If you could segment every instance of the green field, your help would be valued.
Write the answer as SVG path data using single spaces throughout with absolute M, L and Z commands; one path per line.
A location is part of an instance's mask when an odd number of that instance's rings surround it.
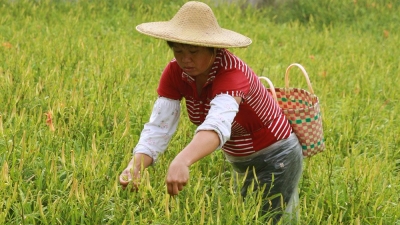
M 263 224 L 257 215 L 260 205 L 259 199 L 251 196 L 243 202 L 234 190 L 230 164 L 224 160 L 222 152 L 218 151 L 192 166 L 190 184 L 175 198 L 170 198 L 166 191 L 164 180 L 170 160 L 191 140 L 195 127 L 189 122 L 184 109 L 179 128 L 168 149 L 155 166 L 145 171 L 139 192 L 123 191 L 118 182 L 118 176 L 128 163 L 144 123 L 148 121 L 153 103 L 157 96 L 156 90 L 160 74 L 173 55 L 164 41 L 150 38 L 136 32 L 135 26 L 143 22 L 169 20 L 185 1 L 122 1 L 40 1 L 0 0 L 0 224 Z M 212 6 L 221 26 L 244 34 L 254 41 L 247 49 L 231 49 L 260 75 L 269 77 L 277 87 L 283 87 L 286 66 L 294 62 L 302 64 L 307 70 L 322 107 L 326 147 L 325 152 L 305 160 L 303 176 L 300 183 L 300 224 L 400 224 L 400 13 L 399 1 L 369 0 L 298 0 L 288 6 L 259 9 L 222 5 Z M 291 73 L 290 86 L 308 88 L 299 70 L 293 69 Z M 54 131 L 46 120 L 50 112 Z

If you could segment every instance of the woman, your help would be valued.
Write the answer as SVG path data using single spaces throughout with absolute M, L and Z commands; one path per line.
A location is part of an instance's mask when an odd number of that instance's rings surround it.
M 276 211 L 275 222 L 281 217 L 283 207 L 280 202 L 287 204 L 297 195 L 297 188 L 302 168 L 302 154 L 300 145 L 287 120 L 279 107 L 269 94 L 253 71 L 241 60 L 226 49 L 236 47 L 246 47 L 252 43 L 250 39 L 238 33 L 220 27 L 212 11 L 206 4 L 198 2 L 187 2 L 170 21 L 145 23 L 136 27 L 138 31 L 147 35 L 166 40 L 176 57 L 167 65 L 162 74 L 157 92 L 159 97 L 155 103 L 149 122 L 145 124 L 139 141 L 133 152 L 133 158 L 120 176 L 120 182 L 124 189 L 131 181 L 136 189 L 141 168 L 146 168 L 155 162 L 158 156 L 164 152 L 170 139 L 176 130 L 180 113 L 180 99 L 185 98 L 190 121 L 198 126 L 192 140 L 171 162 L 166 177 L 168 194 L 177 195 L 184 187 L 189 179 L 189 166 L 218 149 L 222 149 L 237 173 L 247 176 L 241 192 L 245 197 L 249 185 L 256 179 L 254 190 L 262 189 L 265 200 L 263 212 Z M 282 198 L 266 198 L 280 194 Z M 254 177 L 253 169 L 257 177 Z

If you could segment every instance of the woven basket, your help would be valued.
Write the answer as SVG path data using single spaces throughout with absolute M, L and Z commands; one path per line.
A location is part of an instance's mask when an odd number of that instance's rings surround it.
M 272 95 L 282 109 L 285 115 L 289 121 L 302 146 L 303 154 L 304 157 L 309 157 L 321 152 L 325 149 L 325 145 L 323 133 L 322 121 L 319 101 L 318 97 L 314 94 L 310 80 L 306 71 L 300 64 L 295 63 L 290 65 L 286 70 L 285 79 L 285 88 L 275 88 L 270 80 L 265 77 L 258 77 L 262 80 L 267 81 L 270 87 L 268 90 Z M 308 84 L 309 91 L 298 88 L 289 88 L 289 72 L 291 68 L 296 66 L 301 69 Z

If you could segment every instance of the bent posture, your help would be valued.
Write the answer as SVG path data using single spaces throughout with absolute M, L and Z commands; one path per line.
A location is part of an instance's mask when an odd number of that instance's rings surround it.
M 180 102 L 184 97 L 190 121 L 198 126 L 191 141 L 172 161 L 166 175 L 166 182 L 169 195 L 177 195 L 189 181 L 189 166 L 220 148 L 236 172 L 247 177 L 240 193 L 245 197 L 249 186 L 256 179 L 254 190 L 263 190 L 264 204 L 262 213 L 275 211 L 274 221 L 278 221 L 282 214 L 286 205 L 298 197 L 297 188 L 302 169 L 302 152 L 300 144 L 289 123 L 276 103 L 250 67 L 227 49 L 237 47 L 246 47 L 252 43 L 249 38 L 238 33 L 220 27 L 212 11 L 206 4 L 198 2 L 187 2 L 170 21 L 145 23 L 136 27 L 139 32 L 154 37 L 166 40 L 174 55 L 174 59 L 166 66 L 162 74 L 157 91 L 159 96 L 155 102 L 149 122 L 145 124 L 139 141 L 133 151 L 133 158 L 120 176 L 120 183 L 125 188 L 130 183 L 137 186 L 141 168 L 151 166 L 166 149 L 169 141 L 176 130 L 180 114 Z

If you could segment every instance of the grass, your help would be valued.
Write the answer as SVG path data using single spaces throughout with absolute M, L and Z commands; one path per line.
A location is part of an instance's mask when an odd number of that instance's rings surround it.
M 168 150 L 159 160 L 156 166 L 145 171 L 140 191 L 134 193 L 122 191 L 118 184 L 118 176 L 130 159 L 131 151 L 138 139 L 156 96 L 155 91 L 161 71 L 173 56 L 163 41 L 145 37 L 134 30 L 140 22 L 168 20 L 184 2 L 133 1 L 9 1 L 0 1 L 0 184 L 0 224 L 262 224 L 257 215 L 261 203 L 255 195 L 243 202 L 233 188 L 234 182 L 229 163 L 225 162 L 222 153 L 218 151 L 192 166 L 190 183 L 177 198 L 171 199 L 166 192 L 164 177 L 170 161 L 190 140 L 195 127 L 183 118 Z M 398 25 L 400 21 L 397 2 L 365 0 L 349 1 L 310 0 L 296 2 L 289 6 L 262 9 L 240 8 L 236 5 L 213 7 L 221 25 L 252 37 L 253 43 L 248 49 L 231 49 L 249 64 L 257 74 L 267 76 L 279 87 L 284 85 L 284 71 L 291 62 L 298 62 L 306 68 L 322 106 L 327 150 L 306 160 L 300 187 L 300 224 L 400 224 L 400 175 L 400 124 L 399 120 L 400 58 Z M 291 86 L 307 87 L 301 74 L 291 70 Z M 51 113 L 54 131 L 46 124 L 46 113 Z

